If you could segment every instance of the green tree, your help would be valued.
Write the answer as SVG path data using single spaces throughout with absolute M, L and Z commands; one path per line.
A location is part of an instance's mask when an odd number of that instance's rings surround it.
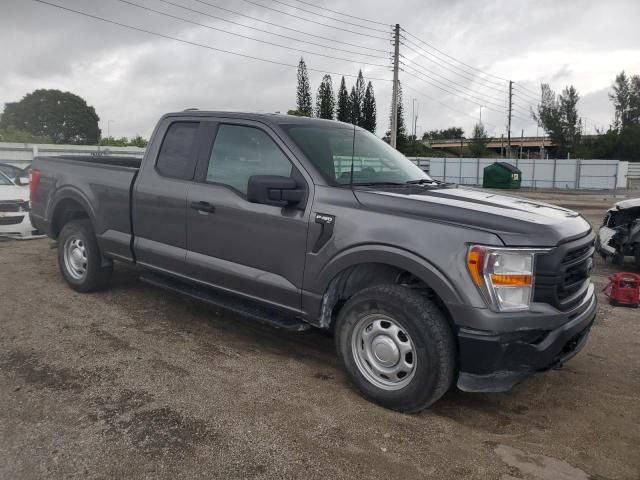
M 351 113 L 350 123 L 357 125 L 361 122 L 361 108 L 362 104 L 359 100 L 358 94 L 355 86 L 352 86 L 351 92 L 349 96 L 349 102 Z
M 134 137 L 133 137 L 129 143 L 129 146 L 132 146 L 141 148 L 145 148 L 148 144 L 148 140 L 145 139 L 139 135 L 138 135 Z
M 614 127 L 619 130 L 625 127 L 629 124 L 629 118 L 631 98 L 631 91 L 629 79 L 624 70 L 621 73 L 617 75 L 612 86 L 612 92 L 609 93 L 609 99 L 613 102 L 615 111 L 614 118 Z
M 47 144 L 53 143 L 50 137 L 43 135 L 35 135 L 26 131 L 17 129 L 10 125 L 7 129 L 0 129 L 0 142 L 26 143 Z
M 630 125 L 640 125 L 640 75 L 634 75 L 630 77 L 630 87 L 629 110 L 629 121 Z
M 487 145 L 489 141 L 489 138 L 484 127 L 482 123 L 477 123 L 474 127 L 472 137 L 469 143 L 469 149 L 472 156 L 477 158 L 482 157 L 486 150 Z
M 375 133 L 377 124 L 376 111 L 376 105 L 373 87 L 371 82 L 368 82 L 364 97 L 363 103 L 362 116 L 362 127 L 372 133 Z
M 85 100 L 74 94 L 57 90 L 40 89 L 26 95 L 19 102 L 6 103 L 4 111 L 0 120 L 0 128 L 6 130 L 10 127 L 28 132 L 34 135 L 48 137 L 56 144 L 96 144 L 100 136 L 99 118 L 92 106 L 87 105 Z
M 397 100 L 398 104 L 397 109 L 397 122 L 396 145 L 396 149 L 402 152 L 407 152 L 407 148 L 410 147 L 409 140 L 407 136 L 406 127 L 404 117 L 403 96 L 401 84 L 402 83 L 398 82 L 398 96 Z M 392 125 L 393 110 L 390 114 L 390 124 Z M 387 131 L 386 138 L 390 138 L 390 130 Z
M 312 100 L 308 75 L 306 65 L 302 57 L 301 58 L 298 67 L 297 79 L 298 83 L 297 88 L 297 110 L 304 116 L 312 117 L 313 113 Z
M 424 141 L 433 140 L 457 139 L 464 138 L 464 130 L 460 127 L 448 127 L 450 128 L 439 130 L 433 130 L 425 132 L 422 137 Z
M 363 111 L 364 107 L 365 87 L 365 83 L 361 69 L 359 71 L 355 86 L 355 94 L 352 98 L 352 118 L 356 119 L 353 123 L 361 127 L 364 127 L 364 113 Z M 357 111 L 357 116 L 355 117 L 354 116 Z
M 581 122 L 578 115 L 577 108 L 577 104 L 579 100 L 579 95 L 573 86 L 566 87 L 561 95 L 556 95 L 548 84 L 541 84 L 541 99 L 537 112 L 532 111 L 532 116 L 545 131 L 555 144 L 556 156 L 563 157 L 580 143 Z
M 337 106 L 337 120 L 344 122 L 351 122 L 351 109 L 349 101 L 349 93 L 348 93 L 344 76 L 343 75 L 338 93 Z
M 316 94 L 316 116 L 320 118 L 333 120 L 335 111 L 335 98 L 333 90 L 331 76 L 325 74 Z

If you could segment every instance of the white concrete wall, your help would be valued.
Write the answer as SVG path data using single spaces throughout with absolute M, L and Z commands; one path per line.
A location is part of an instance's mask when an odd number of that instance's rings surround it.
M 589 160 L 567 159 L 558 160 L 536 159 L 505 159 L 504 161 L 516 166 L 522 171 L 522 186 L 538 188 L 579 189 L 611 189 L 627 187 L 627 177 L 632 178 L 632 174 L 640 176 L 640 165 L 616 160 Z M 431 157 L 427 158 L 410 158 L 434 178 L 438 180 L 466 185 L 482 185 L 483 171 L 485 167 L 501 159 L 473 158 L 446 158 Z M 633 170 L 628 169 L 631 164 Z
M 12 143 L 0 142 L 0 163 L 6 163 L 24 167 L 33 160 L 34 156 L 81 155 L 106 155 L 142 157 L 144 153 L 145 149 L 136 147 L 111 147 L 68 145 L 42 144 L 34 144 Z

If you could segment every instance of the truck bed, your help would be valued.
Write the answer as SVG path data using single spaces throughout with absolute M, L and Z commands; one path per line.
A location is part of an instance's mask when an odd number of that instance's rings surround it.
M 64 156 L 42 157 L 39 158 L 56 161 L 59 160 L 86 163 L 109 166 L 117 166 L 129 168 L 139 169 L 143 158 L 133 157 L 101 156 L 88 156 L 62 155 Z
M 90 215 L 100 247 L 105 256 L 131 261 L 133 257 L 131 246 L 132 232 L 130 215 L 131 209 L 131 191 L 142 160 L 134 157 L 96 156 L 58 156 L 54 157 L 36 157 L 33 162 L 33 168 L 40 171 L 40 179 L 37 196 L 44 201 L 34 202 L 31 218 L 38 225 L 46 228 L 45 232 L 54 238 L 58 235 L 57 210 L 61 199 L 66 202 L 75 201 Z

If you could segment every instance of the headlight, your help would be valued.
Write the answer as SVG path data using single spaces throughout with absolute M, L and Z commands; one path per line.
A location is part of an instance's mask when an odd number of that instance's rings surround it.
M 489 305 L 493 310 L 503 312 L 529 310 L 533 291 L 535 255 L 548 252 L 548 250 L 534 249 L 500 248 L 472 245 L 469 249 L 467 257 L 467 266 L 473 282 L 477 285 Z

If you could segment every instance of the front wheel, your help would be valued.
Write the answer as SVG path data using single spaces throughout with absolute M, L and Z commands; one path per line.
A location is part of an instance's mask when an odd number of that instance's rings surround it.
M 73 220 L 64 225 L 58 239 L 58 261 L 61 272 L 66 281 L 72 289 L 84 293 L 96 291 L 104 288 L 108 283 L 112 273 L 112 264 L 104 265 L 103 261 L 92 226 L 89 220 Z
M 417 412 L 435 403 L 452 385 L 455 374 L 455 343 L 449 324 L 440 309 L 433 302 L 416 291 L 400 285 L 383 285 L 368 288 L 353 296 L 340 311 L 336 325 L 336 345 L 339 358 L 351 380 L 366 398 L 387 408 L 405 412 Z

